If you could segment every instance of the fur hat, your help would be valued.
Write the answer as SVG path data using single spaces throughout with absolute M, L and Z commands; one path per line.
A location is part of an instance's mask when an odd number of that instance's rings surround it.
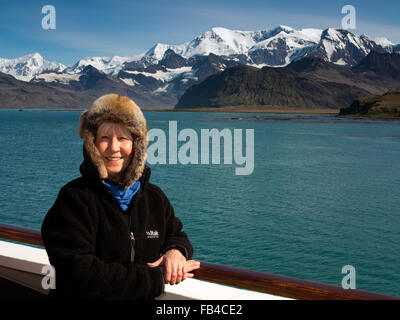
M 100 179 L 105 179 L 109 177 L 103 160 L 95 144 L 97 130 L 102 123 L 106 121 L 121 124 L 131 132 L 133 140 L 133 156 L 131 161 L 121 175 L 119 183 L 123 187 L 127 188 L 140 178 L 144 169 L 146 160 L 147 136 L 148 128 L 143 114 L 140 108 L 128 97 L 115 94 L 107 94 L 95 100 L 91 108 L 83 112 L 80 117 L 80 121 L 78 131 L 79 135 L 84 141 L 84 147 L 93 164 L 97 167 Z

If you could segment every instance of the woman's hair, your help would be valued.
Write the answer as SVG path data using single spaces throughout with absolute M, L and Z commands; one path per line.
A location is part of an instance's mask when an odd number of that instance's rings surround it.
M 106 121 L 105 120 L 97 129 L 97 133 L 95 139 L 97 139 L 97 136 L 100 130 L 104 132 L 109 132 L 113 134 L 120 135 L 124 135 L 133 139 L 135 138 L 132 134 L 123 124 L 114 122 Z

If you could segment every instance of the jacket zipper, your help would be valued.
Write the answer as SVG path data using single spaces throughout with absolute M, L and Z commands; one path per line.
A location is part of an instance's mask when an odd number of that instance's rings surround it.
M 135 257 L 135 239 L 133 233 L 134 232 L 130 232 L 131 248 L 131 257 L 130 261 L 133 262 Z
M 133 262 L 134 262 L 135 256 L 135 238 L 133 232 L 130 230 L 132 230 L 131 226 L 132 222 L 132 212 L 129 217 L 129 230 L 130 234 L 129 235 L 131 244 L 131 248 L 130 261 Z M 118 204 L 108 191 L 106 192 L 115 203 L 120 210 L 122 210 L 121 209 Z M 131 198 L 131 202 L 132 201 L 135 199 L 137 199 L 137 193 L 132 200 Z M 133 208 L 135 207 L 136 203 L 134 203 Z M 133 212 L 134 210 L 132 209 L 131 211 Z M 140 190 L 139 191 L 140 193 Z
M 133 206 L 129 215 L 129 229 L 130 235 L 129 233 L 131 245 L 131 250 L 130 261 L 133 262 L 134 262 L 135 258 L 135 238 L 133 232 L 130 230 L 133 230 L 132 225 L 132 217 L 134 210 L 135 206 L 137 205 L 137 200 L 139 192 L 140 193 L 140 189 L 138 193 L 131 199 L 131 202 L 134 201 Z
M 131 244 L 131 248 L 130 261 L 133 262 L 135 258 L 135 238 L 132 229 L 132 212 L 129 217 L 129 230 L 130 234 L 129 235 Z

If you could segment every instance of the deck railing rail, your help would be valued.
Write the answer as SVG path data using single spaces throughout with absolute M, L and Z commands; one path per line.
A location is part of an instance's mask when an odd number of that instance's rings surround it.
M 194 271 L 194 277 L 198 279 L 246 289 L 258 291 L 280 296 L 297 299 L 314 300 L 400 300 L 400 297 L 387 295 L 356 289 L 345 289 L 339 286 L 301 279 L 251 270 L 203 261 L 201 261 L 201 266 L 198 270 Z M 2 223 L 0 223 L 0 238 L 40 246 L 44 246 L 39 230 Z

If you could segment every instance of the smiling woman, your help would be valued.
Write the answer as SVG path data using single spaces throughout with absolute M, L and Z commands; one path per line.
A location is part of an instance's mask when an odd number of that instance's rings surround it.
M 57 297 L 70 297 L 104 299 L 151 299 L 160 295 L 164 290 L 164 284 L 177 284 L 194 275 L 192 271 L 199 268 L 199 262 L 190 259 L 193 254 L 193 249 L 180 221 L 175 215 L 173 208 L 167 197 L 160 188 L 150 183 L 150 168 L 145 165 L 147 141 L 147 123 L 140 109 L 130 98 L 113 94 L 109 94 L 97 99 L 89 110 L 83 112 L 80 118 L 79 135 L 84 141 L 84 160 L 80 168 L 82 176 L 70 182 L 62 188 L 54 204 L 45 217 L 42 227 L 42 237 L 51 264 L 56 270 L 56 289 L 49 294 L 57 293 Z
M 132 157 L 133 140 L 129 131 L 120 124 L 108 122 L 105 122 L 98 128 L 95 143 L 97 148 L 106 167 L 110 179 L 113 180 L 118 181 L 121 175 L 121 172 L 125 170 Z

